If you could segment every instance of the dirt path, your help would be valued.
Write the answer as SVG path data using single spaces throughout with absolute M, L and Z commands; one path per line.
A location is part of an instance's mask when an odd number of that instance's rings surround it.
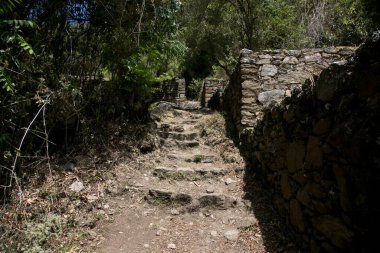
M 96 252 L 100 253 L 117 252 L 129 252 L 133 253 L 148 252 L 231 252 L 241 253 L 248 252 L 268 252 L 268 246 L 264 245 L 263 233 L 258 220 L 255 215 L 250 201 L 244 199 L 243 181 L 244 165 L 232 143 L 223 136 L 207 136 L 207 127 L 216 124 L 220 124 L 223 119 L 219 114 L 199 111 L 192 112 L 180 110 L 172 110 L 159 117 L 157 137 L 160 142 L 160 148 L 153 152 L 142 156 L 133 164 L 125 164 L 126 186 L 126 193 L 110 202 L 111 208 L 115 210 L 113 222 L 102 226 L 96 231 L 104 237 Z

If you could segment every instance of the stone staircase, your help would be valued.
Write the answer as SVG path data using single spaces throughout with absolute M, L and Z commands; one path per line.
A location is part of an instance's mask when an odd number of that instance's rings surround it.
M 198 123 L 213 114 L 211 112 L 174 109 L 171 117 L 162 117 L 157 124 L 157 136 L 160 148 L 153 153 L 145 156 L 145 162 L 132 171 L 128 180 L 126 190 L 129 195 L 128 201 L 130 209 L 123 211 L 123 216 L 134 216 L 139 218 L 124 225 L 132 227 L 131 223 L 137 222 L 133 227 L 133 232 L 126 229 L 118 232 L 114 231 L 115 238 L 107 238 L 99 252 L 197 252 L 234 252 L 238 253 L 251 252 L 251 247 L 242 238 L 241 234 L 252 228 L 256 231 L 258 227 L 258 222 L 250 209 L 250 202 L 244 199 L 242 165 L 237 163 L 228 163 L 223 160 L 217 147 L 206 145 L 199 128 L 195 127 Z M 265 252 L 261 236 L 257 235 L 255 248 L 260 252 Z M 123 223 L 122 218 L 118 219 L 117 223 Z M 141 234 L 151 234 L 142 238 Z

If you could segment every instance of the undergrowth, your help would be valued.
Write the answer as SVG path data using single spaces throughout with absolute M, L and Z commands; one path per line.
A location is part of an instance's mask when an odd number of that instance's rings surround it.
M 100 239 L 98 236 L 88 236 L 100 220 L 112 220 L 112 214 L 108 214 L 107 209 L 103 209 L 109 196 L 122 193 L 125 187 L 123 175 L 127 176 L 127 169 L 126 164 L 134 160 L 136 156 L 141 154 L 141 146 L 148 145 L 155 146 L 151 132 L 152 128 L 148 125 L 136 124 L 129 123 L 117 128 L 111 126 L 104 132 L 108 132 L 108 138 L 99 139 L 86 146 L 72 146 L 71 152 L 59 152 L 50 157 L 50 168 L 44 163 L 26 170 L 22 182 L 21 192 L 16 188 L 12 190 L 5 203 L 0 206 L 0 252 L 8 253 L 19 252 L 31 253 L 64 252 L 83 252 L 83 248 L 90 252 L 96 246 Z M 70 186 L 77 181 L 83 182 L 84 188 L 78 192 L 71 190 Z
M 242 158 L 238 155 L 239 153 L 238 149 L 234 145 L 233 141 L 228 138 L 226 122 L 222 114 L 215 112 L 215 113 L 208 115 L 204 117 L 197 123 L 196 127 L 200 130 L 202 138 L 205 140 L 205 144 L 215 148 L 220 154 L 225 163 L 242 163 Z

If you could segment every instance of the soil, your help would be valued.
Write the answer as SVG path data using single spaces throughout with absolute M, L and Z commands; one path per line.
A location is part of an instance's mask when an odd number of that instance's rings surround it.
M 157 149 L 131 162 L 119 165 L 120 175 L 119 180 L 124 181 L 124 193 L 109 200 L 108 204 L 112 217 L 111 222 L 103 222 L 93 233 L 99 245 L 93 250 L 98 253 L 119 252 L 132 252 L 136 253 L 155 252 L 242 252 L 298 252 L 283 230 L 277 214 L 272 208 L 268 197 L 258 182 L 251 185 L 250 195 L 245 193 L 244 177 L 245 165 L 232 141 L 226 137 L 224 118 L 218 113 L 205 110 L 189 111 L 173 109 L 159 115 L 157 119 Z
M 75 151 L 52 158 L 51 171 L 37 170 L 22 187 L 23 202 L 15 189 L 9 203 L 0 207 L 0 252 L 93 252 L 102 253 L 125 252 L 132 253 L 155 252 L 224 252 L 231 253 L 258 252 L 300 252 L 291 241 L 297 238 L 292 238 L 273 207 L 272 198 L 257 178 L 254 168 L 247 168 L 233 141 L 229 138 L 225 121 L 220 113 L 202 109 L 192 104 L 186 110 L 167 106 L 152 116 L 156 120 L 150 125 L 133 126 L 129 124 L 121 126 L 111 126 L 107 135 L 109 140 L 96 137 L 100 141 L 100 145 Z

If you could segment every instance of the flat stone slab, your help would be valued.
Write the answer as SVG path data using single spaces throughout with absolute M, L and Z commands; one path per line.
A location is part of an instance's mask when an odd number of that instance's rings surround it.
M 214 155 L 200 155 L 202 154 L 186 155 L 168 154 L 167 157 L 168 159 L 173 160 L 179 160 L 184 161 L 190 163 L 213 163 L 220 160 L 220 158 Z
M 236 207 L 243 203 L 243 201 L 233 197 L 218 193 L 207 194 L 203 194 L 198 196 L 192 196 L 188 193 L 176 192 L 166 190 L 156 189 L 149 189 L 148 193 L 144 198 L 151 204 L 158 205 L 162 204 L 172 206 L 184 206 L 180 209 L 178 209 L 179 213 L 196 212 L 203 208 L 213 209 L 218 210 L 224 210 Z
M 192 181 L 200 180 L 217 176 L 221 176 L 225 175 L 228 171 L 226 169 L 218 168 L 198 168 L 194 169 L 190 168 L 172 168 L 162 167 L 158 167 L 153 170 L 153 175 L 163 179 L 185 180 Z
M 198 133 L 194 132 L 190 133 L 176 132 L 171 132 L 161 131 L 157 134 L 159 134 L 159 136 L 166 139 L 171 138 L 173 139 L 182 141 L 187 140 L 193 140 L 197 138 L 198 137 Z
M 189 148 L 198 147 L 200 145 L 198 141 L 176 141 L 177 145 L 181 148 Z
M 192 202 L 192 198 L 189 194 L 181 193 L 176 193 L 164 190 L 154 189 L 150 189 L 145 197 L 145 198 L 149 203 L 154 204 L 164 204 L 169 205 L 167 204 L 174 205 L 187 205 L 191 203 Z

